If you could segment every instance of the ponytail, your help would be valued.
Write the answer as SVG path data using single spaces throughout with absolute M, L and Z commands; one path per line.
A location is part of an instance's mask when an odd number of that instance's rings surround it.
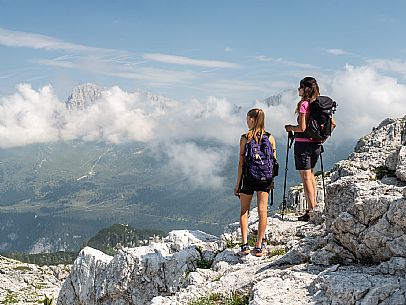
M 253 139 L 258 143 L 262 140 L 262 137 L 265 132 L 264 126 L 265 116 L 264 111 L 259 108 L 255 108 L 248 111 L 247 115 L 249 118 L 253 118 L 255 119 L 255 123 L 252 129 L 249 130 L 246 134 L 247 140 L 249 141 Z

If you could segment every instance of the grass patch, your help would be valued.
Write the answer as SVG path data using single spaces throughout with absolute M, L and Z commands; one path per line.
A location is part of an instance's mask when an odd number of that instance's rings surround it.
M 225 239 L 226 243 L 226 248 L 234 248 L 237 244 L 238 246 L 238 243 L 234 243 L 232 239 Z
M 286 252 L 285 248 L 275 248 L 270 251 L 269 252 L 269 257 L 277 256 L 281 256 L 286 254 Z
M 249 303 L 249 296 L 247 295 L 242 294 L 238 292 L 234 292 L 231 296 L 225 296 L 221 294 L 217 293 L 213 293 L 208 296 L 199 298 L 187 304 L 190 305 L 248 305 Z
M 14 270 L 19 271 L 24 271 L 22 272 L 28 271 L 32 271 L 32 268 L 27 266 L 18 266 L 14 268 Z
M 18 295 L 10 290 L 7 290 L 7 292 L 6 296 L 2 302 L 0 303 L 3 304 L 14 304 L 19 302 L 17 296 Z
M 252 237 L 249 237 L 247 241 L 248 245 L 251 247 L 255 247 L 256 242 L 256 238 Z
M 48 296 L 44 295 L 44 300 L 41 300 L 37 302 L 40 304 L 49 305 L 53 305 L 53 300 L 52 298 L 48 298 Z

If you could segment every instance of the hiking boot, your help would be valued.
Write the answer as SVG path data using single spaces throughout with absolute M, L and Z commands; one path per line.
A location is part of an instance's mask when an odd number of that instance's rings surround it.
M 257 257 L 262 257 L 263 253 L 263 249 L 262 248 L 258 248 L 256 246 L 253 250 L 253 254 Z
M 246 244 L 241 245 L 240 250 L 240 254 L 242 255 L 246 255 L 250 253 L 250 248 L 248 244 L 249 243 L 244 243 Z
M 310 213 L 308 209 L 305 214 L 299 217 L 298 216 L 298 221 L 308 222 L 310 219 Z

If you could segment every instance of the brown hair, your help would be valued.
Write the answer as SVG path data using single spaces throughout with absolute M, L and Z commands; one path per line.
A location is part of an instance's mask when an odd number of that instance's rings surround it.
M 264 111 L 259 108 L 255 108 L 248 111 L 247 115 L 249 118 L 253 118 L 255 119 L 255 123 L 252 129 L 249 130 L 246 134 L 247 140 L 249 141 L 253 139 L 258 143 L 262 140 L 262 137 L 265 132 L 264 126 L 265 116 Z M 258 140 L 258 136 L 260 137 Z
M 302 102 L 306 100 L 306 101 L 311 102 L 320 95 L 319 87 L 315 78 L 311 77 L 304 77 L 300 82 L 300 84 L 299 89 L 303 88 L 304 89 L 304 93 L 301 100 L 298 103 L 295 112 L 297 114 L 299 113 L 299 109 Z

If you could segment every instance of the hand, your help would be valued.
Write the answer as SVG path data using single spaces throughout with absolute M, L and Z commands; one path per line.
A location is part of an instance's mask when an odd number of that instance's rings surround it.
M 240 192 L 239 187 L 239 183 L 237 183 L 234 188 L 234 195 L 238 197 L 240 197 L 240 195 L 239 190 Z
M 285 128 L 286 132 L 294 131 L 292 129 L 292 125 L 288 124 L 289 125 L 285 125 Z

